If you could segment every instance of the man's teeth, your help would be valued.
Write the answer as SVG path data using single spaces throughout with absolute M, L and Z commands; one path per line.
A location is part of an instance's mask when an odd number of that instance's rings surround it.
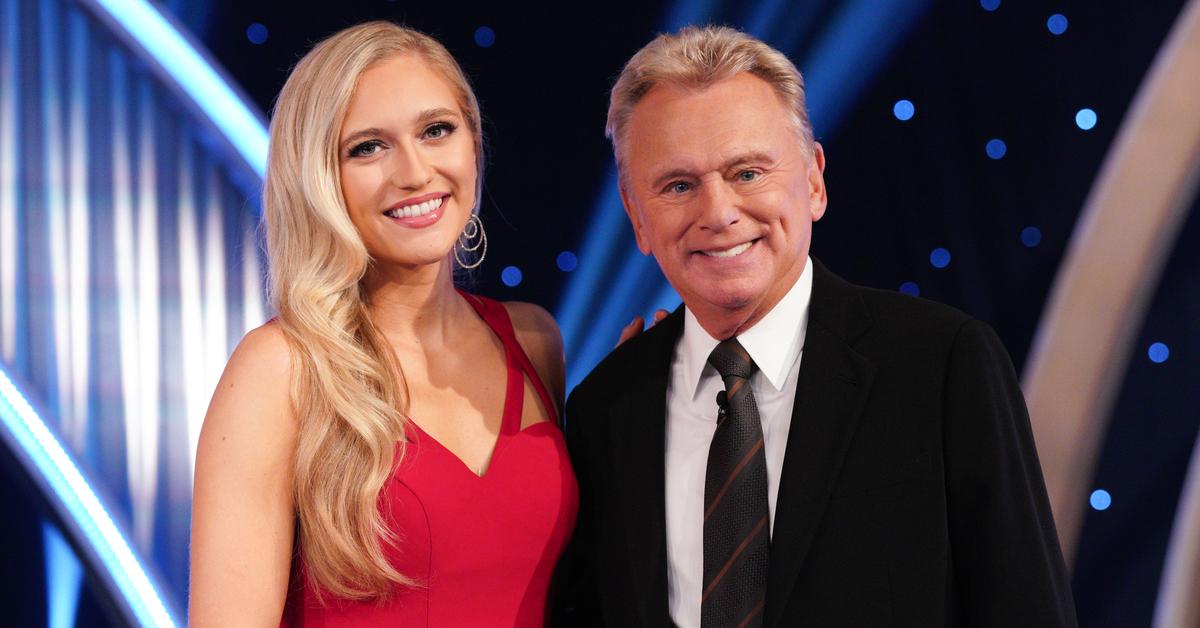
M 425 215 L 441 206 L 445 197 L 439 197 L 421 203 L 387 211 L 385 215 L 394 218 L 410 218 Z
M 722 251 L 702 251 L 703 254 L 712 257 L 732 257 L 740 254 L 745 251 L 754 243 L 752 242 L 747 242 Z

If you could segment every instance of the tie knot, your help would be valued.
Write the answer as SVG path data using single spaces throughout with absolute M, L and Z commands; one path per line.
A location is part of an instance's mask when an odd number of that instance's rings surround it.
M 730 338 L 720 343 L 710 354 L 707 361 L 717 370 L 723 380 L 732 377 L 742 379 L 749 379 L 756 367 L 749 354 L 736 338 Z

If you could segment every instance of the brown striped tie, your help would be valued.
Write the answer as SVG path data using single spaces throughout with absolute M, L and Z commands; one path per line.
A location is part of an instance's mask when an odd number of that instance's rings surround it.
M 707 360 L 723 378 L 725 389 L 718 397 L 718 424 L 709 449 L 705 486 L 703 590 L 701 628 L 761 626 L 768 572 L 769 522 L 767 478 L 762 428 L 757 407 L 748 380 L 757 367 L 735 337 L 718 344 Z

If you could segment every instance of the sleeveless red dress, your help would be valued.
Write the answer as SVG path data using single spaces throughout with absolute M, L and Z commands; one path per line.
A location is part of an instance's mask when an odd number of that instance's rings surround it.
M 408 425 L 409 440 L 403 461 L 381 491 L 380 508 L 388 525 L 400 537 L 398 548 L 388 550 L 393 565 L 421 585 L 414 588 L 398 588 L 388 602 L 355 602 L 324 596 L 325 605 L 319 603 L 302 566 L 294 570 L 281 626 L 315 628 L 350 626 L 456 627 L 463 626 L 541 626 L 545 623 L 547 592 L 553 570 L 573 529 L 578 506 L 578 490 L 552 400 L 516 338 L 507 312 L 501 303 L 466 293 L 462 294 L 502 342 L 506 354 L 507 383 L 501 430 L 485 475 L 479 477 L 452 453 L 410 421 Z M 520 429 L 526 376 L 552 419 Z

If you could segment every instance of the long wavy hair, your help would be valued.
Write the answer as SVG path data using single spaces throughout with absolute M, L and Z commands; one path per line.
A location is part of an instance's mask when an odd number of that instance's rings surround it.
M 311 582 L 320 590 L 347 599 L 385 598 L 397 586 L 416 584 L 388 561 L 386 547 L 400 542 L 397 534 L 386 526 L 378 505 L 381 488 L 403 455 L 407 394 L 394 353 L 371 321 L 361 282 L 372 260 L 349 216 L 341 191 L 337 146 L 340 130 L 359 76 L 374 63 L 402 54 L 417 54 L 450 83 L 475 144 L 478 173 L 475 206 L 482 186 L 483 153 L 479 106 L 463 72 L 446 48 L 426 34 L 380 20 L 350 27 L 317 44 L 293 69 L 276 102 L 270 126 L 270 144 L 264 194 L 264 208 L 272 306 L 293 353 L 292 404 L 300 425 L 294 468 L 294 487 L 300 553 Z

